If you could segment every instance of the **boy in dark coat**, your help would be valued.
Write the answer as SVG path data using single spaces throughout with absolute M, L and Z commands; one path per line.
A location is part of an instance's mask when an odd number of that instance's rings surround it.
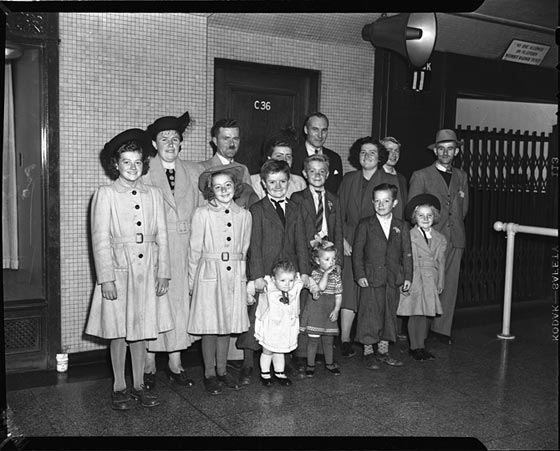
M 376 214 L 359 220 L 353 244 L 352 261 L 354 275 L 357 283 L 361 287 L 357 318 L 356 340 L 364 344 L 364 363 L 368 369 L 378 369 L 375 360 L 394 366 L 403 366 L 402 362 L 391 357 L 388 352 L 389 341 L 396 342 L 397 322 L 397 310 L 399 299 L 399 286 L 404 293 L 409 290 L 413 272 L 412 250 L 409 231 L 405 221 L 393 217 L 392 210 L 397 204 L 397 186 L 383 183 L 373 188 L 373 203 Z
M 251 206 L 250 210 L 253 220 L 251 239 L 248 257 L 248 280 L 254 281 L 256 292 L 263 292 L 266 288 L 265 275 L 270 275 L 273 266 L 279 259 L 285 259 L 293 263 L 296 269 L 300 274 L 305 287 L 309 287 L 310 267 L 304 222 L 301 209 L 298 204 L 290 201 L 286 198 L 287 185 L 290 174 L 290 167 L 285 161 L 267 160 L 261 168 L 261 174 L 262 182 L 267 193 L 265 197 Z M 250 328 L 248 332 L 241 334 L 237 341 L 237 347 L 244 349 L 244 360 L 240 375 L 240 384 L 248 384 L 251 378 L 254 352 L 261 349 L 254 336 L 255 314 L 257 303 L 249 307 Z

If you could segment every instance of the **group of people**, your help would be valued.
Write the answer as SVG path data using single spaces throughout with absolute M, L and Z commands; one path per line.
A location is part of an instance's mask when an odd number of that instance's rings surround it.
M 340 336 L 344 358 L 356 354 L 351 335 L 355 321 L 355 341 L 362 344 L 365 367 L 379 370 L 378 362 L 400 367 L 404 363 L 389 354 L 389 344 L 402 332 L 398 317 L 406 317 L 412 359 L 423 361 L 436 358 L 424 345 L 430 327 L 439 339 L 451 345 L 451 327 L 464 239 L 464 218 L 469 204 L 466 173 L 451 166 L 462 144 L 452 130 L 440 130 L 431 146 L 438 160 L 431 166 L 414 173 L 409 183 L 394 169 L 400 157 L 400 142 L 394 138 L 360 138 L 350 147 L 349 162 L 357 169 L 344 175 L 340 155 L 324 146 L 328 133 L 329 119 L 320 112 L 309 114 L 304 123 L 305 142 L 298 146 L 294 131 L 280 131 L 265 142 L 260 174 L 250 175 L 246 167 L 234 161 L 240 142 L 240 127 L 234 119 L 220 119 L 211 128 L 211 144 L 216 154 L 200 164 L 179 158 L 183 135 L 190 122 L 189 112 L 179 117 L 167 116 L 158 119 L 144 130 L 136 128 L 117 134 L 101 151 L 101 164 L 114 183 L 99 187 L 93 196 L 91 212 L 92 242 L 97 280 L 85 333 L 108 339 L 114 379 L 111 408 L 124 411 L 138 404 L 149 408 L 160 404 L 156 391 L 156 352 L 168 354 L 167 377 L 179 385 L 194 386 L 181 361 L 181 352 L 200 338 L 204 369 L 203 388 L 214 396 L 228 389 L 237 390 L 252 381 L 255 355 L 258 351 L 261 384 L 291 386 L 291 376 L 314 377 L 317 358 L 322 352 L 325 370 L 339 376 L 342 369 L 333 357 L 334 338 Z M 237 379 L 228 372 L 231 340 L 244 352 Z M 133 387 L 127 388 L 124 371 L 127 345 L 131 354 Z

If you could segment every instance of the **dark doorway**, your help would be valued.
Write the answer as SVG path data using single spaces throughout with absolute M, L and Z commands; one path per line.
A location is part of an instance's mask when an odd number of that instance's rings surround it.
M 258 173 L 263 159 L 262 153 L 263 144 L 269 136 L 281 129 L 294 126 L 300 136 L 302 132 L 303 121 L 308 113 L 316 110 L 318 105 L 319 72 L 294 68 L 241 62 L 216 58 L 215 65 L 214 120 L 227 117 L 234 118 L 240 123 L 241 145 L 235 160 L 248 166 L 251 174 Z

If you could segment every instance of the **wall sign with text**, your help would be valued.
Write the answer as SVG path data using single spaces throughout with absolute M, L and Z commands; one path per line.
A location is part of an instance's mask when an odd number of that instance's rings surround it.
M 550 48 L 550 46 L 541 44 L 517 40 L 512 40 L 508 48 L 502 58 L 504 60 L 526 64 L 535 65 L 540 65 Z
M 259 110 L 266 111 L 270 111 L 272 108 L 271 102 L 270 101 L 260 100 L 255 100 L 253 104 L 254 108 L 254 109 Z

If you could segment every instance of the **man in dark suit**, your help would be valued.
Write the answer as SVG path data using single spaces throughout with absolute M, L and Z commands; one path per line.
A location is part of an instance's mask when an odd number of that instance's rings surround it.
M 305 142 L 301 144 L 295 149 L 293 157 L 292 172 L 297 175 L 303 175 L 303 163 L 306 158 L 313 154 L 324 154 L 329 158 L 330 164 L 330 168 L 329 175 L 325 184 L 325 188 L 332 193 L 337 193 L 343 176 L 342 161 L 340 156 L 335 152 L 323 146 L 327 138 L 329 123 L 328 118 L 323 113 L 315 112 L 307 116 L 304 122 L 304 126 Z
M 447 238 L 448 245 L 446 251 L 446 263 L 444 289 L 440 296 L 443 314 L 432 321 L 431 330 L 441 342 L 451 344 L 451 330 L 456 301 L 461 260 L 465 246 L 465 228 L 464 219 L 468 211 L 469 195 L 467 174 L 462 170 L 452 166 L 453 158 L 458 155 L 462 142 L 457 140 L 454 130 L 445 129 L 437 131 L 435 142 L 427 147 L 435 152 L 437 159 L 432 165 L 414 172 L 411 177 L 408 196 L 409 200 L 419 194 L 428 193 L 435 195 L 441 203 L 440 220 L 433 227 Z

